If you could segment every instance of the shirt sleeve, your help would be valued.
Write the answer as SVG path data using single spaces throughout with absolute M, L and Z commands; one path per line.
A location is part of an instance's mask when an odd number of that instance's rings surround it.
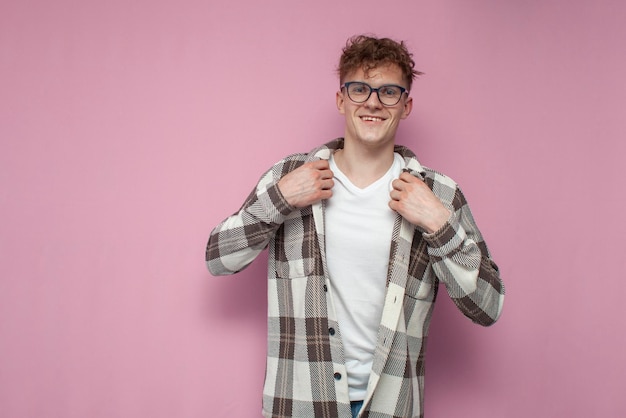
M 451 217 L 443 227 L 431 234 L 422 234 L 428 245 L 428 253 L 431 259 L 433 269 L 438 279 L 445 284 L 448 293 L 461 312 L 475 323 L 485 326 L 493 325 L 501 315 L 504 299 L 505 291 L 497 266 L 490 256 L 488 249 L 476 224 L 463 194 L 459 188 L 455 186 L 452 200 L 448 203 L 452 212 Z
M 277 184 L 281 177 L 293 168 L 293 164 L 287 164 L 284 159 L 263 175 L 256 187 L 245 201 L 240 210 L 223 221 L 214 228 L 210 235 L 206 250 L 206 263 L 209 270 L 213 275 L 227 275 L 236 273 L 247 267 L 267 245 L 285 219 L 294 209 L 289 205 L 280 191 Z

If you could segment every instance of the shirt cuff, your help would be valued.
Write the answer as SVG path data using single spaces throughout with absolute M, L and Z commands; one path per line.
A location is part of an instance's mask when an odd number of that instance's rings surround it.
M 455 252 L 458 248 L 462 246 L 466 238 L 466 232 L 460 223 L 456 212 L 452 212 L 452 214 L 446 223 L 438 230 L 432 233 L 423 233 L 423 237 L 428 245 L 428 251 L 429 255 L 439 257 L 445 257 Z

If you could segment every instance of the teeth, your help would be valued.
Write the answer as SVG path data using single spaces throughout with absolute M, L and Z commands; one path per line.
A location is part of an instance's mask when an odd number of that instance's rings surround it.
M 367 121 L 383 121 L 383 119 L 382 118 L 366 116 L 364 116 L 363 115 L 362 120 Z

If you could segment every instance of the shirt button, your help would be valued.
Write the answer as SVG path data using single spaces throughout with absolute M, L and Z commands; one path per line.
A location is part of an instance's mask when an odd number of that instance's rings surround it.
M 324 292 L 327 292 L 328 290 L 326 283 L 325 285 L 324 283 L 323 288 Z
M 339 372 L 335 372 L 337 373 L 334 373 L 334 379 L 338 381 L 341 380 L 342 376 Z
M 335 334 L 335 329 L 331 327 L 330 329 L 329 327 L 329 334 L 332 336 L 336 335 Z

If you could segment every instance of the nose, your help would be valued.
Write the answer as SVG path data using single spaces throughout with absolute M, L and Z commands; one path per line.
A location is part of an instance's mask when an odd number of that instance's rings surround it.
M 379 108 L 383 107 L 382 103 L 380 101 L 378 94 L 378 90 L 372 89 L 371 93 L 369 97 L 365 102 L 365 106 L 369 108 Z

